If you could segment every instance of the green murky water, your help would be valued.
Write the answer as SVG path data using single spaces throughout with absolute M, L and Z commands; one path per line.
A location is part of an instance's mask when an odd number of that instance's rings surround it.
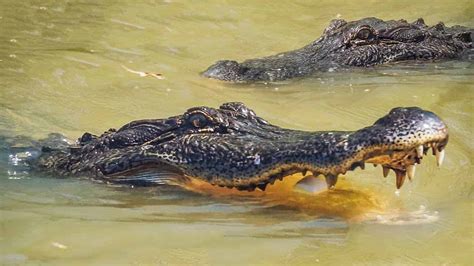
M 395 195 L 394 176 L 382 179 L 382 169 L 369 167 L 364 171 L 351 172 L 345 178 L 350 188 L 332 203 L 334 195 L 301 198 L 298 194 L 282 195 L 278 199 L 265 195 L 227 195 L 201 194 L 166 188 L 116 188 L 83 180 L 40 177 L 21 171 L 14 171 L 5 162 L 9 156 L 4 151 L 0 157 L 0 264 L 83 265 L 87 264 L 190 265 L 200 264 L 223 265 L 321 264 L 390 265 L 420 264 L 439 265 L 469 265 L 473 263 L 473 179 L 472 175 L 474 67 L 467 62 L 448 62 L 414 66 L 396 66 L 354 71 L 350 73 L 327 73 L 311 78 L 274 84 L 231 85 L 202 78 L 197 74 L 217 59 L 230 58 L 240 60 L 298 48 L 317 38 L 331 19 L 340 16 L 349 20 L 369 16 L 391 19 L 424 17 L 428 25 L 443 21 L 448 25 L 461 24 L 474 27 L 474 9 L 471 1 L 275 1 L 15 1 L 1 0 L 0 5 L 0 135 L 40 138 L 51 132 L 59 132 L 74 139 L 86 131 L 98 133 L 135 119 L 165 117 L 181 113 L 189 107 L 200 105 L 216 106 L 227 101 L 243 101 L 265 119 L 280 126 L 309 130 L 352 130 L 368 125 L 395 106 L 418 106 L 434 111 L 448 123 L 451 135 L 445 165 L 439 170 L 432 157 L 426 158 L 417 171 L 417 178 L 404 186 L 399 195 Z M 135 70 L 162 72 L 167 79 L 143 78 L 124 70 L 121 65 Z M 374 208 L 362 206 L 357 214 L 367 214 L 363 220 L 348 220 L 349 212 L 364 204 L 377 206 L 377 215 L 370 215 Z

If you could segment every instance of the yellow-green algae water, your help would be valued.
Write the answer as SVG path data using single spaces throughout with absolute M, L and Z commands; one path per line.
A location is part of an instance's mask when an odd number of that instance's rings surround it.
M 74 139 L 86 131 L 98 133 L 136 119 L 166 117 L 181 113 L 189 107 L 203 105 L 216 106 L 227 101 L 242 101 L 267 120 L 281 126 L 306 130 L 354 130 L 370 124 L 396 106 L 418 106 L 433 111 L 443 118 L 450 128 L 450 140 L 444 165 L 438 169 L 433 156 L 426 157 L 417 169 L 416 178 L 396 193 L 393 173 L 384 180 L 381 168 L 366 167 L 365 171 L 348 172 L 335 191 L 315 195 L 305 195 L 291 191 L 291 182 L 301 177 L 295 176 L 264 193 L 230 193 L 196 184 L 186 190 L 162 187 L 152 188 L 113 187 L 80 179 L 61 179 L 13 170 L 4 151 L 0 157 L 0 265 L 355 265 L 473 265 L 473 179 L 472 175 L 474 68 L 470 62 L 438 62 L 430 64 L 395 65 L 340 73 L 327 73 L 308 78 L 269 84 L 233 85 L 201 78 L 198 73 L 218 59 L 246 59 L 298 48 L 317 38 L 332 18 L 340 17 L 349 20 L 372 16 L 388 19 L 414 20 L 422 16 L 429 25 L 443 20 L 447 25 L 459 24 L 474 27 L 474 9 L 471 1 L 327 1 L 32 1 L 1 0 L 0 5 L 0 135 L 4 137 L 23 136 L 35 139 L 44 137 L 51 132 L 58 132 Z M 121 65 L 134 70 L 164 73 L 164 80 L 140 76 L 126 71 Z

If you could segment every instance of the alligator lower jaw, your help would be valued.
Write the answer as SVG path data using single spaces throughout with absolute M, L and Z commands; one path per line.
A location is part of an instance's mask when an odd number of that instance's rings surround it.
M 212 185 L 216 185 L 220 187 L 235 188 L 239 190 L 253 191 L 257 188 L 264 191 L 269 184 L 273 185 L 276 180 L 282 180 L 286 177 L 300 172 L 304 177 L 309 170 L 314 176 L 323 175 L 326 181 L 328 189 L 334 189 L 340 174 L 345 174 L 358 168 L 365 169 L 365 164 L 369 163 L 375 166 L 381 165 L 383 176 L 387 178 L 390 170 L 394 171 L 396 178 L 396 185 L 397 189 L 401 188 L 405 181 L 406 177 L 411 181 L 415 175 L 416 165 L 421 163 L 422 158 L 427 154 L 430 148 L 432 149 L 432 154 L 436 157 L 437 165 L 441 166 L 445 156 L 445 148 L 447 141 L 447 137 L 438 140 L 428 142 L 406 149 L 395 149 L 388 147 L 376 147 L 367 149 L 360 152 L 356 155 L 336 165 L 316 166 L 309 164 L 299 163 L 285 164 L 279 165 L 257 176 L 248 178 L 239 178 L 231 180 L 216 178 L 208 180 Z

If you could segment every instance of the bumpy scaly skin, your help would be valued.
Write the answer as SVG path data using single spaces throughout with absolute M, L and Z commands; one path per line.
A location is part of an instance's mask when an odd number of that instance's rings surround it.
M 162 179 L 153 179 L 153 173 L 165 172 L 171 175 L 195 177 L 215 185 L 237 188 L 243 190 L 265 189 L 266 185 L 293 173 L 310 171 L 315 175 L 324 174 L 329 187 L 335 185 L 338 175 L 359 167 L 363 168 L 365 162 L 383 165 L 385 171 L 392 168 L 397 175 L 397 188 L 402 185 L 407 172 L 410 178 L 413 174 L 412 169 L 420 160 L 430 147 L 439 156 L 444 154 L 443 150 L 448 140 L 447 126 L 434 114 L 415 107 L 407 108 L 396 108 L 370 126 L 356 131 L 342 131 L 308 132 L 281 128 L 270 124 L 241 103 L 225 103 L 218 109 L 207 107 L 198 107 L 190 109 L 182 115 L 163 119 L 134 121 L 117 130 L 110 130 L 99 137 L 86 133 L 78 140 L 77 144 L 66 149 L 56 150 L 45 149 L 43 154 L 35 164 L 41 169 L 63 175 L 86 175 L 111 182 L 124 183 L 157 182 Z
M 428 60 L 462 58 L 471 59 L 474 53 L 472 42 L 474 29 L 459 26 L 447 27 L 442 23 L 430 27 L 426 25 L 422 18 L 410 24 L 404 20 L 394 21 L 385 21 L 375 18 L 365 18 L 360 20 L 349 22 L 339 19 L 333 20 L 320 38 L 303 48 L 267 57 L 247 60 L 241 63 L 230 60 L 222 60 L 217 62 L 201 74 L 206 77 L 227 81 L 239 82 L 254 81 L 274 81 L 310 75 L 312 73 L 351 67 L 365 67 L 400 61 Z

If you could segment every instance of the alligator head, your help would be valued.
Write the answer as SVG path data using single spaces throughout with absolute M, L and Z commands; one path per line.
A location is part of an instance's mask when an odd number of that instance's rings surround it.
M 99 137 L 86 133 L 80 138 L 75 146 L 60 150 L 46 150 L 36 163 L 39 168 L 63 175 L 86 175 L 109 182 L 124 183 L 159 183 L 163 181 L 163 172 L 169 177 L 181 176 L 198 178 L 214 185 L 242 190 L 264 189 L 269 184 L 273 184 L 276 180 L 295 173 L 311 171 L 315 176 L 321 174 L 325 176 L 329 188 L 336 184 L 338 175 L 358 167 L 363 168 L 366 162 L 383 166 L 384 176 L 391 168 L 396 174 L 396 186 L 401 187 L 407 175 L 410 179 L 414 174 L 415 167 L 431 147 L 440 164 L 443 159 L 445 147 L 448 141 L 448 133 L 446 125 L 433 113 L 415 107 L 394 109 L 371 125 L 356 131 L 338 131 L 310 132 L 286 129 L 270 124 L 241 103 L 225 103 L 218 109 L 203 107 L 193 108 L 181 115 L 164 119 L 134 121 L 117 130 L 110 130 Z
M 360 20 L 349 22 L 339 19 L 333 20 L 320 38 L 303 48 L 267 57 L 247 60 L 241 63 L 229 60 L 222 60 L 217 62 L 202 73 L 205 77 L 227 81 L 239 82 L 254 81 L 275 81 L 304 76 L 321 71 L 332 71 L 338 69 L 350 67 L 366 67 L 381 64 L 400 61 L 430 60 L 467 57 L 472 57 L 473 51 L 472 41 L 474 30 L 460 26 L 447 27 L 442 23 L 428 27 L 421 18 L 411 24 L 404 20 L 394 21 L 385 21 L 375 18 L 365 18 Z

